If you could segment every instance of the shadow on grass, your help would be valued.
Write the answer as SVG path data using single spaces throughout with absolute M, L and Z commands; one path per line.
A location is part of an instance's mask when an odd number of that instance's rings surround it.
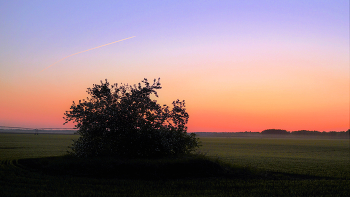
M 234 179 L 265 179 L 270 180 L 293 179 L 323 179 L 320 177 L 316 177 L 301 175 L 281 173 L 272 172 L 268 172 L 256 169 L 237 166 L 222 162 L 218 159 L 214 160 L 201 155 L 187 155 L 175 158 L 149 159 L 121 159 L 101 157 L 102 158 L 80 158 L 68 156 L 26 159 L 22 159 L 18 160 L 18 165 L 23 168 L 54 176 L 63 175 L 81 177 L 98 178 L 137 179 L 145 179 L 149 180 L 160 179 L 176 179 L 199 178 L 205 178 L 216 177 Z

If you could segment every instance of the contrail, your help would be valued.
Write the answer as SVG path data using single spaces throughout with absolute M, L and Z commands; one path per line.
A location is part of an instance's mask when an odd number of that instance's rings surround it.
M 136 37 L 137 36 L 133 36 L 128 38 L 127 38 L 116 41 L 106 44 L 96 47 L 83 51 L 75 53 L 71 55 L 67 56 L 52 64 L 41 71 L 42 72 L 47 69 L 60 62 L 69 57 L 82 53 L 92 50 L 102 47 L 112 44 L 123 41 L 129 39 Z

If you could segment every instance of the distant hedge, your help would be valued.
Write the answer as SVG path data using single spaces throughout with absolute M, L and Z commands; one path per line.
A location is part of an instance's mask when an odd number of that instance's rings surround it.
M 281 134 L 288 135 L 286 134 L 295 135 L 304 135 L 317 136 L 334 137 L 338 137 L 345 138 L 350 137 L 349 133 L 350 129 L 346 131 L 338 131 L 340 132 L 334 131 L 326 132 L 324 131 L 322 132 L 314 130 L 315 131 L 305 130 L 290 131 L 279 129 L 266 129 L 261 132 L 261 134 Z
M 347 137 L 349 134 L 349 130 L 345 131 L 338 131 L 340 132 L 334 131 L 327 132 L 323 131 L 324 132 L 316 131 L 303 130 L 299 130 L 297 131 L 292 131 L 291 134 L 294 135 L 303 135 L 320 136 L 337 137 Z
M 260 133 L 265 134 L 289 134 L 291 133 L 286 130 L 278 129 L 266 129 L 268 130 L 264 130 Z

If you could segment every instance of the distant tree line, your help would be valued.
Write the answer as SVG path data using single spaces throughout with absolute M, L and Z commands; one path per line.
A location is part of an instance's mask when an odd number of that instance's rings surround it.
M 268 130 L 264 130 L 260 133 L 265 134 L 290 134 L 290 132 L 286 130 L 278 129 L 266 129 Z
M 314 130 L 315 131 L 305 130 L 290 131 L 279 129 L 267 129 L 260 132 L 263 134 L 274 134 L 293 135 L 301 135 L 320 136 L 327 136 L 338 137 L 342 137 L 349 136 L 349 133 L 350 129 L 349 129 L 346 131 L 332 131 L 328 132 L 324 131 L 322 132 Z

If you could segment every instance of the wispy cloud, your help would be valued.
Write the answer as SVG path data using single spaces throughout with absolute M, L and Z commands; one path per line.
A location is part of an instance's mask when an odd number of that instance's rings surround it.
M 136 37 L 137 36 L 134 36 L 130 37 L 116 41 L 106 44 L 96 47 L 86 50 L 72 54 L 63 58 L 47 67 L 40 72 L 42 72 L 47 69 L 60 62 L 69 57 L 82 53 L 92 50 L 103 47 L 109 45 L 119 42 L 129 39 Z

